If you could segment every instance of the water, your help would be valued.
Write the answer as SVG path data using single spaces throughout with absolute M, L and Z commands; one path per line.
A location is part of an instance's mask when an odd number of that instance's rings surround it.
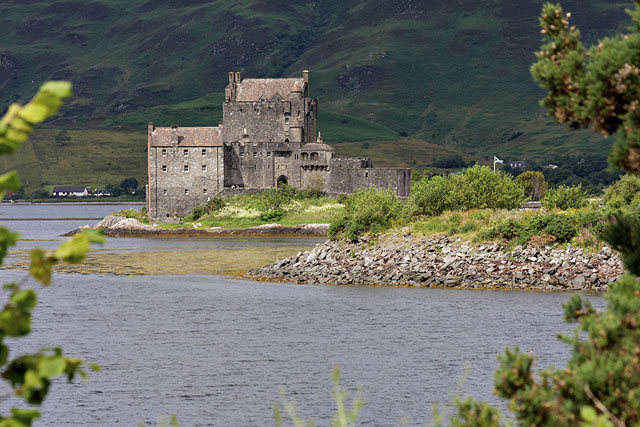
M 159 414 L 175 413 L 183 426 L 240 426 L 273 425 L 272 406 L 278 399 L 278 385 L 283 385 L 288 395 L 296 400 L 300 415 L 314 418 L 318 425 L 329 425 L 333 411 L 331 367 L 340 365 L 343 385 L 354 389 L 360 386 L 366 402 L 360 416 L 362 426 L 399 425 L 403 416 L 409 426 L 428 423 L 433 403 L 448 407 L 455 393 L 500 403 L 491 393 L 498 354 L 511 345 L 538 354 L 540 367 L 564 364 L 570 350 L 554 336 L 559 332 L 569 333 L 572 327 L 561 322 L 561 306 L 570 296 L 558 293 L 315 286 L 255 283 L 210 275 L 105 275 L 95 274 L 57 274 L 51 287 L 40 289 L 32 336 L 19 342 L 20 351 L 31 351 L 47 345 L 61 345 L 67 353 L 101 364 L 103 372 L 90 374 L 90 381 L 69 385 L 57 381 L 42 410 L 44 415 L 38 425 L 137 425 L 140 419 L 153 424 Z M 161 248 L 164 239 L 109 239 L 110 250 L 134 246 L 144 251 L 145 242 Z M 0 270 L 2 281 L 23 278 L 24 272 Z M 287 241 L 255 243 L 266 251 Z M 47 220 L 39 219 L 26 229 L 46 228 Z M 214 252 L 225 246 L 194 241 Z M 35 240 L 57 239 L 53 235 L 34 233 Z M 457 385 L 468 363 L 471 368 L 463 385 Z M 70 207 L 63 214 L 71 217 L 77 207 Z M 602 298 L 591 298 L 596 306 L 603 306 Z M 0 218 L 7 217 L 5 207 L 0 205 Z M 10 402 L 1 402 L 0 410 L 6 411 Z M 252 245 L 244 238 L 241 247 Z

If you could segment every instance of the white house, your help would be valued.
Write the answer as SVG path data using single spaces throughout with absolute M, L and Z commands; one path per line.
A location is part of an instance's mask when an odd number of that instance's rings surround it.
M 67 197 L 71 196 L 82 197 L 89 195 L 91 192 L 91 188 L 83 186 L 57 186 L 53 188 L 52 195 L 55 197 Z

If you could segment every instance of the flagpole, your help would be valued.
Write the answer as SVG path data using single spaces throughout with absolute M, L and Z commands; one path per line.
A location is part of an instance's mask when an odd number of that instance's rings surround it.
M 496 170 L 496 163 L 495 158 L 496 158 L 494 154 L 493 169 L 494 173 Z

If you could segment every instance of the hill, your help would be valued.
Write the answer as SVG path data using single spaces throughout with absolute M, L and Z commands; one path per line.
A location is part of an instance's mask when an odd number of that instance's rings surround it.
M 38 132 L 13 165 L 0 165 L 0 170 L 16 166 L 28 182 L 27 192 L 45 184 L 116 183 L 128 175 L 146 182 L 146 124 L 214 125 L 220 120 L 222 95 L 229 71 L 240 71 L 251 77 L 299 75 L 302 69 L 310 69 L 312 94 L 320 100 L 319 128 L 328 142 L 335 143 L 339 154 L 371 155 L 381 166 L 415 166 L 429 164 L 438 156 L 459 153 L 467 160 L 486 160 L 495 154 L 510 159 L 551 159 L 555 156 L 587 153 L 605 156 L 610 143 L 586 132 L 569 133 L 545 116 L 538 104 L 541 93 L 527 72 L 540 41 L 537 19 L 543 0 L 310 0 L 302 3 L 277 0 L 201 0 L 59 1 L 31 0 L 8 4 L 0 21 L 0 102 L 3 107 L 32 95 L 41 81 L 64 78 L 74 83 L 74 98 L 63 109 L 59 117 Z M 629 23 L 624 11 L 631 1 L 572 0 L 562 2 L 588 43 L 625 28 Z M 65 137 L 55 138 L 65 129 Z

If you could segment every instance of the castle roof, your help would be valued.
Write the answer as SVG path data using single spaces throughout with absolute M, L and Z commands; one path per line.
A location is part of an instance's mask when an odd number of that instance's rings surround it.
M 216 146 L 222 146 L 222 130 L 218 127 L 156 127 L 151 132 L 151 146 L 173 146 L 174 134 L 178 140 L 178 146 L 182 147 L 197 146 L 207 147 Z
M 319 143 L 315 142 L 317 143 L 311 143 L 305 144 L 300 147 L 301 150 L 310 151 L 335 151 L 335 149 L 327 144 L 323 143 Z
M 236 100 L 240 102 L 256 102 L 262 99 L 270 100 L 278 94 L 285 101 L 289 101 L 290 92 L 303 91 L 304 87 L 304 78 L 265 78 L 263 79 L 243 79 L 237 86 L 237 93 Z

